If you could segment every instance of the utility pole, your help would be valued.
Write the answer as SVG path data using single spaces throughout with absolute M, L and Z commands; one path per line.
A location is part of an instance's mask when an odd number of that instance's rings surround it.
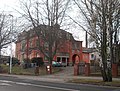
M 12 72 L 12 42 L 11 40 L 10 49 L 11 52 L 10 57 L 10 75 Z
M 88 39 L 87 30 L 86 32 L 86 38 L 85 36 L 86 44 L 86 48 L 88 48 L 88 42 L 87 37 Z
M 1 39 L 2 39 L 2 36 L 1 36 L 1 29 L 0 29 L 0 64 L 1 64 L 1 48 L 3 48 L 1 47 Z M 0 67 L 1 68 L 1 67 Z M 1 69 L 0 69 L 1 70 Z
M 0 32 L 0 62 L 1 60 L 1 36 L 2 38 L 1 33 L 1 29 Z
M 13 31 L 12 33 L 13 29 L 13 15 L 9 14 L 10 18 L 11 16 L 12 18 L 11 24 L 12 22 L 10 29 L 11 33 L 11 37 L 10 42 L 11 42 L 10 47 L 11 54 L 10 55 L 10 75 L 12 72 L 12 35 Z

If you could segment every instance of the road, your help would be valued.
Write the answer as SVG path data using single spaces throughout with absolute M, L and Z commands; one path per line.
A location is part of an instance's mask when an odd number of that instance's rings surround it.
M 110 87 L 105 87 L 92 85 L 74 84 L 67 83 L 51 82 L 39 81 L 27 79 L 22 79 L 15 77 L 0 76 L 0 91 L 120 91 L 120 88 Z

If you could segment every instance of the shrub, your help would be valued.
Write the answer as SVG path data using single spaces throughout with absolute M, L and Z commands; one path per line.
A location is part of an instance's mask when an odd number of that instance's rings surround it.
M 30 68 L 31 66 L 31 60 L 28 58 L 26 58 L 22 61 L 24 61 L 24 68 Z
M 31 59 L 32 64 L 33 63 L 36 63 L 36 66 L 40 66 L 39 67 L 44 65 L 43 58 L 41 57 L 35 57 Z
M 12 64 L 13 66 L 17 64 L 19 64 L 19 60 L 17 58 L 13 57 L 12 58 Z M 10 56 L 7 62 L 8 63 L 10 64 Z
M 19 60 L 17 58 L 13 57 L 12 59 L 12 63 L 13 65 L 18 64 L 19 64 Z

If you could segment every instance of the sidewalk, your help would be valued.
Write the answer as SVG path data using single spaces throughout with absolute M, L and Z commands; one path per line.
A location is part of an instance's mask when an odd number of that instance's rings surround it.
M 27 79 L 41 81 L 56 82 L 64 83 L 70 81 L 68 80 L 79 79 L 89 79 L 98 80 L 102 80 L 102 77 L 97 77 L 93 76 L 95 77 L 91 76 L 74 76 L 73 73 L 74 75 L 74 71 L 73 67 L 63 67 L 63 70 L 61 72 L 54 74 L 49 75 L 37 76 L 33 76 L 29 75 L 31 76 L 27 75 L 19 75 L 5 74 L 0 74 L 0 76 L 7 76 L 16 77 L 20 79 Z M 113 82 L 115 80 L 120 81 L 120 78 L 113 78 Z
M 27 79 L 32 80 L 41 81 L 54 82 L 59 82 L 64 83 L 65 82 L 64 79 L 51 77 L 50 75 L 48 76 L 35 76 L 23 75 L 19 75 L 5 74 L 0 74 L 0 76 L 14 77 L 21 79 Z
M 65 83 L 66 82 L 73 79 L 91 79 L 98 80 L 102 80 L 102 77 L 92 77 L 88 76 L 90 77 L 84 76 L 63 76 L 49 75 L 39 76 L 35 76 L 21 75 L 16 75 L 4 74 L 0 74 L 0 76 L 5 76 L 16 77 L 20 79 L 28 79 L 33 80 L 42 81 L 55 82 Z M 113 80 L 120 81 L 120 78 L 113 78 Z

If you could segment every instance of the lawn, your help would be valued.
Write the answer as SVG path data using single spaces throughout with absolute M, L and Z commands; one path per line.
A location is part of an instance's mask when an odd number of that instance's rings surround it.
M 67 81 L 71 83 L 84 84 L 89 84 L 96 85 L 107 86 L 111 86 L 120 87 L 120 81 L 115 81 L 117 80 L 110 82 L 103 82 L 102 80 L 88 79 L 73 79 L 69 81 Z
M 22 67 L 18 65 L 14 66 L 12 68 L 12 74 L 21 75 L 35 75 L 35 68 L 29 68 L 25 69 Z M 39 68 L 39 75 L 46 75 L 47 74 L 46 69 L 46 67 L 44 66 L 40 67 Z M 2 73 L 9 73 L 9 66 L 3 64 L 0 66 L 4 69 L 2 69 Z M 53 67 L 52 70 L 53 74 L 54 73 L 61 71 L 61 68 Z

